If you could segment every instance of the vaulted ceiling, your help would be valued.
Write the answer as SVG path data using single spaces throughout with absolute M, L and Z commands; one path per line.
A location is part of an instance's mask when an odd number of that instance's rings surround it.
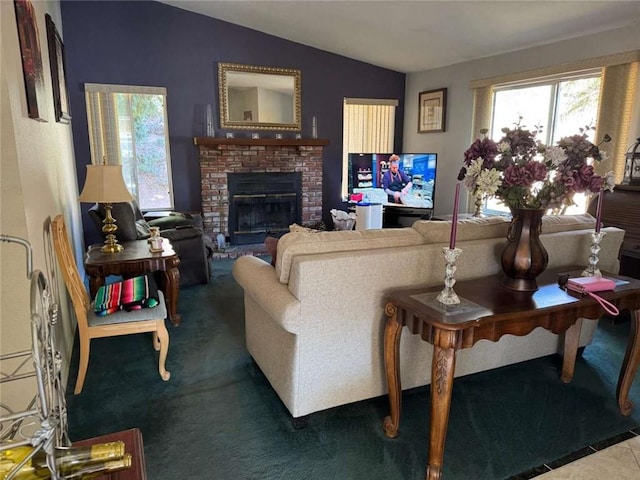
M 373 1 L 369 0 L 335 1 L 298 0 L 294 1 L 245 0 L 223 1 L 193 0 L 164 0 L 163 3 L 216 18 L 303 44 L 383 67 L 406 73 L 426 70 L 617 28 L 636 24 L 640 36 L 640 1 L 633 0 L 585 1 L 560 0 L 550 1 L 493 1 L 489 0 L 463 1 Z

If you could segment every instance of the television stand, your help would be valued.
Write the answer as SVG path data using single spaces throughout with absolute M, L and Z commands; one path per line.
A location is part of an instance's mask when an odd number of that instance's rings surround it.
M 427 220 L 431 219 L 433 212 L 432 208 L 413 207 L 409 206 L 401 205 L 385 204 L 383 208 L 383 228 L 397 228 L 408 227 L 418 220 Z

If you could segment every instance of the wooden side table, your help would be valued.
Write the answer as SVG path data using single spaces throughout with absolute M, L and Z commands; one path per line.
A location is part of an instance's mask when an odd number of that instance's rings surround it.
M 125 443 L 125 452 L 132 455 L 132 464 L 130 468 L 100 476 L 95 478 L 95 480 L 147 480 L 143 443 L 142 435 L 139 429 L 135 428 L 128 430 L 114 433 L 88 439 L 73 443 L 73 446 L 84 446 L 121 440 Z
M 558 334 L 565 333 L 565 344 L 561 380 L 567 384 L 572 380 L 579 341 L 582 318 L 598 319 L 605 312 L 592 297 L 569 293 L 559 288 L 557 282 L 559 273 L 568 273 L 572 276 L 579 276 L 582 269 L 548 270 L 538 278 L 539 290 L 532 293 L 517 292 L 501 287 L 499 276 L 489 277 L 456 283 L 455 290 L 462 302 L 457 306 L 445 306 L 434 300 L 443 287 L 401 290 L 390 293 L 386 307 L 387 321 L 384 338 L 384 356 L 390 403 L 390 415 L 384 419 L 383 427 L 386 435 L 392 438 L 398 435 L 401 407 L 401 392 L 399 346 L 403 326 L 434 346 L 431 376 L 431 410 L 429 452 L 426 480 L 441 480 L 444 450 L 453 386 L 456 353 L 458 349 L 471 348 L 481 339 L 496 341 L 506 334 L 521 336 L 527 335 L 539 326 Z M 618 405 L 623 415 L 630 415 L 633 405 L 627 397 L 640 361 L 640 280 L 603 274 L 611 278 L 621 278 L 628 283 L 616 286 L 614 291 L 600 292 L 601 296 L 623 309 L 633 310 L 631 335 L 620 373 L 617 389 Z
M 99 287 L 104 285 L 106 276 L 113 275 L 130 277 L 158 271 L 162 272 L 160 288 L 165 295 L 169 319 L 174 326 L 178 326 L 181 321 L 181 315 L 177 313 L 177 305 L 179 293 L 179 284 L 180 276 L 178 268 L 180 261 L 169 240 L 163 238 L 163 252 L 154 253 L 150 252 L 147 240 L 139 240 L 122 243 L 124 251 L 112 254 L 101 252 L 102 244 L 90 245 L 85 258 L 85 269 L 88 276 L 89 274 L 91 298 L 95 296 Z

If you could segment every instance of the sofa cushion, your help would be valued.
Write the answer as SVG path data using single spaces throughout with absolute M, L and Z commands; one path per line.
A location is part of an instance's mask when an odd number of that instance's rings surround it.
M 504 217 L 498 216 L 490 216 L 492 217 L 471 218 L 459 220 L 456 235 L 456 241 L 478 240 L 492 238 L 506 237 L 509 223 L 509 220 Z M 422 235 L 428 244 L 441 243 L 446 243 L 450 241 L 451 225 L 451 221 L 430 221 L 419 220 L 413 223 L 412 228 Z
M 506 237 L 508 226 L 510 221 L 506 218 L 501 216 L 493 216 L 480 218 L 471 218 L 459 220 L 456 237 L 457 241 L 477 240 L 491 238 Z M 564 231 L 583 230 L 595 227 L 595 218 L 588 214 L 580 215 L 545 215 L 542 220 L 541 230 L 543 234 Z M 418 220 L 411 226 L 425 238 L 426 243 L 446 243 L 450 240 L 451 221 L 428 221 Z
M 290 232 L 301 233 L 316 233 L 320 231 L 316 229 L 303 226 L 296 223 L 294 223 L 289 226 L 289 230 Z
M 396 229 L 384 229 L 311 232 L 290 232 L 279 238 L 277 250 L 276 273 L 280 283 L 288 283 L 292 260 L 299 255 L 304 255 L 373 249 L 417 245 L 424 243 L 423 237 L 412 228 L 400 228 Z
M 595 218 L 588 214 L 584 214 L 580 215 L 545 215 L 542 219 L 542 223 L 541 230 L 543 234 L 560 232 L 561 231 L 586 230 L 595 228 Z
M 271 265 L 275 267 L 276 263 L 277 257 L 278 242 L 279 238 L 273 237 L 265 237 L 265 246 L 268 252 L 271 257 Z M 289 231 L 293 233 L 317 233 L 321 231 L 317 229 L 306 227 L 294 223 L 289 226 Z

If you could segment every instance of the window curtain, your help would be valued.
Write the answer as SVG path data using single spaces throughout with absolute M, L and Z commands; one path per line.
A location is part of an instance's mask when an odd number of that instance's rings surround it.
M 596 166 L 599 175 L 613 170 L 617 184 L 623 177 L 626 150 L 630 142 L 629 135 L 632 111 L 636 99 L 640 68 L 640 49 L 607 56 L 588 59 L 572 63 L 546 67 L 538 69 L 472 81 L 470 85 L 474 93 L 474 98 L 471 142 L 479 137 L 481 128 L 491 128 L 490 124 L 494 86 L 511 82 L 539 79 L 597 68 L 602 68 L 602 77 L 598 118 L 596 128 L 596 140 L 599 141 L 607 132 L 612 138 L 611 142 L 600 145 L 601 149 L 607 153 L 607 159 Z
M 483 129 L 490 129 L 491 125 L 493 102 L 493 86 L 486 86 L 474 89 L 472 128 L 472 141 L 479 138 Z
M 348 153 L 392 153 L 393 149 L 395 122 L 395 112 L 399 101 L 387 99 L 366 99 L 344 98 L 343 129 L 343 177 L 342 195 L 346 199 L 348 186 Z
M 612 137 L 612 141 L 601 145 L 601 149 L 607 152 L 606 158 L 594 167 L 599 174 L 603 175 L 609 171 L 613 171 L 616 183 L 621 183 L 624 174 L 625 156 L 630 139 L 629 134 L 632 118 L 632 110 L 636 100 L 638 80 L 639 82 L 640 61 L 630 63 L 610 66 L 603 68 L 600 103 L 598 115 L 597 132 L 596 138 L 600 139 L 607 133 Z

